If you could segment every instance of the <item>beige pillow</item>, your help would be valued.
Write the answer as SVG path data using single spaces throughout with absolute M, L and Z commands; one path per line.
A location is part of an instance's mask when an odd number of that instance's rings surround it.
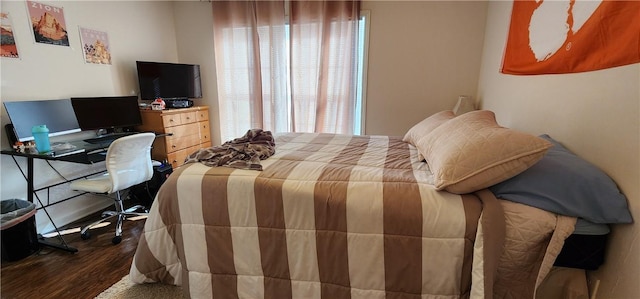
M 526 169 L 542 158 L 548 148 L 552 146 L 548 141 L 532 135 L 499 126 L 496 121 L 494 113 L 487 110 L 480 110 L 464 114 L 444 123 L 419 140 L 416 146 L 426 160 L 434 176 L 434 186 L 439 190 L 444 189 L 452 193 L 460 194 L 473 192 L 490 186 L 512 177 Z
M 418 123 L 408 130 L 403 139 L 404 142 L 407 142 L 415 146 L 418 140 L 426 135 L 445 122 L 455 117 L 455 114 L 450 110 L 446 110 L 434 114 L 430 116 Z

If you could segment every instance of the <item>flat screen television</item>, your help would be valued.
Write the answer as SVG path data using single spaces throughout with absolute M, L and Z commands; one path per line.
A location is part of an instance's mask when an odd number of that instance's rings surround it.
M 83 130 L 97 130 L 104 129 L 111 133 L 117 129 L 130 128 L 142 124 L 141 114 L 140 113 L 137 96 L 114 96 L 110 97 L 77 97 L 71 98 L 71 104 L 75 113 L 79 126 Z
M 136 61 L 137 70 L 140 92 L 140 98 L 143 100 L 153 100 L 157 98 L 168 99 L 202 98 L 202 94 L 200 72 L 200 66 L 192 64 L 166 63 L 161 62 Z
M 14 130 L 17 140 L 22 142 L 33 140 L 32 131 L 32 127 L 36 125 L 46 125 L 49 130 L 49 136 L 55 136 L 80 132 L 81 128 L 76 118 L 70 99 L 57 99 L 55 100 L 17 101 L 4 101 L 4 105 Z

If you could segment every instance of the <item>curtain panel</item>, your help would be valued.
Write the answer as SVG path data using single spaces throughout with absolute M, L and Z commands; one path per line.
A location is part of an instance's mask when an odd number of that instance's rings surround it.
M 259 128 L 276 132 L 307 132 L 352 133 L 354 125 L 355 94 L 357 62 L 356 58 L 359 10 L 361 5 L 356 1 L 212 1 L 213 11 L 215 56 L 219 95 L 221 126 L 221 135 L 224 141 L 243 135 L 248 129 Z M 288 14 L 284 13 L 286 5 L 290 5 Z
M 286 81 L 272 79 L 277 78 L 286 78 L 285 19 L 284 1 L 213 1 L 213 21 L 216 70 L 217 74 L 221 132 L 224 140 L 242 136 L 248 129 L 255 128 L 276 131 L 285 131 L 289 124 L 276 118 L 277 114 L 287 113 L 286 99 L 287 95 Z
M 357 22 L 359 11 L 359 2 L 351 1 L 291 1 L 291 91 L 293 102 L 293 132 L 353 133 L 353 119 L 355 104 L 357 33 Z

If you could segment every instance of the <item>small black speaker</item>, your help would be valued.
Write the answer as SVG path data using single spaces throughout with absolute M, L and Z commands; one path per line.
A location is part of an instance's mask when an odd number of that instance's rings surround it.
M 152 178 L 149 182 L 149 187 L 153 192 L 153 197 L 154 197 L 161 186 L 166 180 L 172 172 L 173 171 L 172 166 L 171 164 L 162 164 L 162 165 L 154 167 L 154 173 Z
M 144 206 L 148 209 L 153 202 L 157 193 L 162 185 L 173 171 L 171 164 L 161 164 L 163 165 L 153 167 L 154 172 L 152 177 L 149 181 L 131 187 L 130 194 L 134 200 L 138 203 Z
M 17 135 L 15 131 L 14 126 L 10 123 L 5 125 L 5 130 L 9 141 L 9 145 L 12 146 L 18 141 Z

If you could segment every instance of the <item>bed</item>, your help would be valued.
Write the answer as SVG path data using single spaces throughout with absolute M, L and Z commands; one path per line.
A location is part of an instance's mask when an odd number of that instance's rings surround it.
M 130 278 L 134 283 L 161 283 L 181 285 L 188 298 L 532 298 L 562 250 L 564 240 L 573 232 L 577 217 L 563 215 L 520 203 L 499 198 L 487 188 L 523 172 L 542 158 L 552 144 L 544 139 L 497 126 L 493 112 L 486 111 L 455 117 L 448 111 L 431 116 L 415 126 L 403 137 L 300 133 L 285 133 L 275 135 L 275 154 L 259 162 L 261 170 L 208 166 L 202 163 L 189 163 L 175 170 L 160 189 L 152 206 L 131 267 Z M 512 144 L 497 142 L 496 136 Z

